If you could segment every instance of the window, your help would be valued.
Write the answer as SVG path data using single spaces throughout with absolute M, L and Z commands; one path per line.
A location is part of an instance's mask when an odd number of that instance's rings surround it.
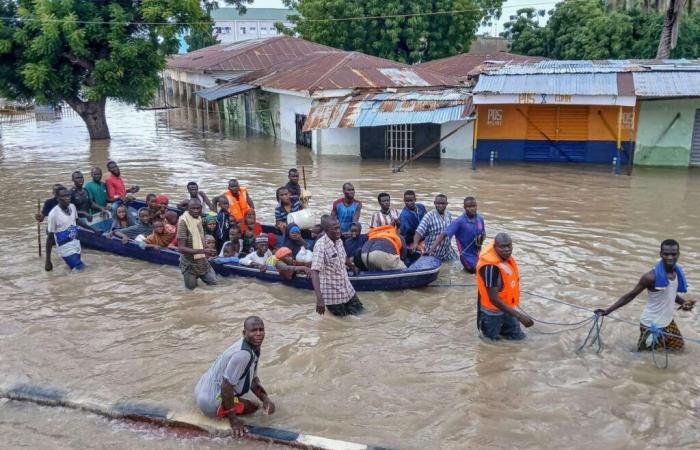
M 267 29 L 266 27 L 261 27 L 261 31 L 264 35 L 266 33 Z
M 246 34 L 246 27 L 240 27 L 240 33 L 242 34 Z
M 256 27 L 250 27 L 250 31 L 252 32 L 256 31 Z
M 222 28 L 220 27 L 215 27 L 214 29 L 216 34 L 221 34 L 222 32 Z
M 227 34 L 229 34 L 231 31 L 231 27 L 224 27 L 223 32 Z
M 385 152 L 385 158 L 395 161 L 405 161 L 412 157 L 414 149 L 413 134 L 413 126 L 410 124 L 404 124 L 400 125 L 390 125 L 386 127 L 385 136 L 386 149 Z

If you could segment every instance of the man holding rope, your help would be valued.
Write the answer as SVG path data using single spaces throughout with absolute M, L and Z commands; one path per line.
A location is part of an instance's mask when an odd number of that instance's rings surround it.
M 488 244 L 481 253 L 476 268 L 478 292 L 477 326 L 482 334 L 489 339 L 496 340 L 503 338 L 511 340 L 521 340 L 526 337 L 520 328 L 520 324 L 530 328 L 534 323 L 530 317 L 517 309 L 520 297 L 520 281 L 518 267 L 512 255 L 512 240 L 508 234 L 500 233 L 495 236 L 494 242 Z
M 648 301 L 640 319 L 640 337 L 638 343 L 638 351 L 663 349 L 672 350 L 681 350 L 685 347 L 681 333 L 674 320 L 675 304 L 679 305 L 679 309 L 686 311 L 692 310 L 696 301 L 684 299 L 677 294 L 687 292 L 687 282 L 681 266 L 677 264 L 680 254 L 680 247 L 678 242 L 668 238 L 662 242 L 660 248 L 660 259 L 653 269 L 643 275 L 635 287 L 621 297 L 611 306 L 606 309 L 597 309 L 594 313 L 604 316 L 609 314 L 632 301 L 645 289 L 648 294 Z

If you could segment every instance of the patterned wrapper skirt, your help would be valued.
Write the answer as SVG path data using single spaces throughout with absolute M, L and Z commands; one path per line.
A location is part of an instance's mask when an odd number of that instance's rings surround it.
M 669 350 L 682 350 L 684 347 L 684 342 L 680 330 L 673 319 L 669 325 L 662 329 L 663 332 L 675 335 L 676 336 L 669 336 L 665 335 L 659 336 L 658 340 L 653 350 L 662 350 L 665 348 Z M 640 337 L 638 343 L 638 351 L 647 351 L 651 350 L 651 332 L 649 328 L 643 325 L 640 325 Z

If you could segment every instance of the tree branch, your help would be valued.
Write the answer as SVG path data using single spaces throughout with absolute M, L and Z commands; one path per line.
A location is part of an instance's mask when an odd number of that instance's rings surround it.
M 67 52 L 62 54 L 73 64 L 83 68 L 89 71 L 94 70 L 94 63 L 91 62 L 78 57 L 71 52 Z

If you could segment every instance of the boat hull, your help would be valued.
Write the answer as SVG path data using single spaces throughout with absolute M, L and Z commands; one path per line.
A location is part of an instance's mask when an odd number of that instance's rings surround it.
M 437 258 L 430 256 L 423 256 L 408 269 L 399 271 L 363 272 L 357 275 L 351 275 L 350 280 L 354 288 L 358 291 L 373 291 L 396 290 L 423 287 L 436 280 L 440 269 L 440 262 Z M 178 266 L 180 254 L 175 250 L 163 248 L 148 248 L 142 249 L 134 240 L 124 245 L 119 238 L 114 237 L 110 239 L 105 236 L 98 236 L 93 232 L 79 228 L 78 237 L 83 247 L 107 252 L 148 262 L 173 266 Z M 217 273 L 222 276 L 239 276 L 256 278 L 263 281 L 280 283 L 302 289 L 313 289 L 310 278 L 299 274 L 290 280 L 285 280 L 275 271 L 270 268 L 265 272 L 260 272 L 257 268 L 248 267 L 235 263 L 228 263 L 222 264 L 212 261 L 212 266 Z

